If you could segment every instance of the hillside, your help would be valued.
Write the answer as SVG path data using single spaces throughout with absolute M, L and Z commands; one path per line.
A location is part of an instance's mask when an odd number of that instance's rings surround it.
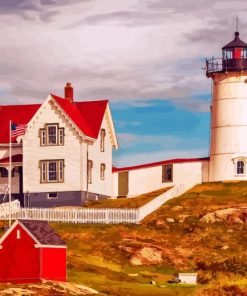
M 148 217 L 139 225 L 93 225 L 51 224 L 68 243 L 68 281 L 88 286 L 107 295 L 187 295 L 247 295 L 247 226 L 245 218 L 245 208 L 247 204 L 247 181 L 237 183 L 214 183 L 199 185 L 181 196 L 173 199 L 166 203 L 157 211 Z M 197 271 L 200 285 L 192 286 L 165 283 L 171 279 L 173 274 L 178 271 Z M 240 210 L 238 215 L 227 214 L 213 223 L 203 222 L 203 218 L 206 214 L 228 208 L 235 208 Z M 155 280 L 157 285 L 149 285 L 150 280 Z

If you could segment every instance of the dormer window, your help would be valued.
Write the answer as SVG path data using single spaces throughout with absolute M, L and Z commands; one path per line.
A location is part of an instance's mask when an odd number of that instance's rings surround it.
M 45 127 L 46 128 L 40 129 L 40 142 L 41 146 L 51 146 L 64 145 L 64 128 L 59 128 L 59 125 L 57 124 L 46 124 Z

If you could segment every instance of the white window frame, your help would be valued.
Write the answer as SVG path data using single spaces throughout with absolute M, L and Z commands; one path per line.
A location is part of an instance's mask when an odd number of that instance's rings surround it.
M 40 135 L 41 139 L 41 146 L 46 146 L 46 129 L 41 129 Z
M 234 168 L 235 176 L 237 177 L 246 176 L 246 171 L 247 157 L 237 157 L 233 159 L 234 164 Z M 239 162 L 243 162 L 243 173 L 238 173 L 238 164 Z
M 56 192 L 50 192 L 48 193 L 47 194 L 47 199 L 51 199 L 49 200 L 54 199 L 58 199 L 58 193 Z M 53 196 L 54 195 L 56 196 Z
M 47 145 L 50 146 L 57 146 L 58 144 L 58 126 L 55 124 L 48 124 L 47 127 Z M 55 141 L 56 139 L 55 143 L 51 142 L 50 143 L 50 139 L 49 128 L 54 128 L 55 126 Z M 51 136 L 52 138 L 52 135 Z
M 105 143 L 106 131 L 105 129 L 101 129 L 100 132 L 100 151 L 103 152 L 105 151 Z
M 40 167 L 41 173 L 41 183 L 60 183 L 64 182 L 64 160 L 60 160 L 41 160 L 41 169 Z M 50 179 L 50 177 L 49 173 L 51 173 L 49 169 L 50 169 L 50 165 L 51 163 L 55 163 L 56 177 L 54 180 Z
M 105 163 L 101 163 L 100 166 L 100 178 L 101 180 L 105 180 L 105 179 L 106 164 Z
M 64 145 L 64 129 L 63 128 L 59 128 L 58 131 L 58 144 L 61 145 L 59 146 Z

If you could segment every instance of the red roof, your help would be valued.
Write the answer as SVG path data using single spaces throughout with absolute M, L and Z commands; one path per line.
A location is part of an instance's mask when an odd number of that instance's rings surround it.
M 166 164 L 182 163 L 191 162 L 196 162 L 205 161 L 209 160 L 209 157 L 204 157 L 206 158 L 194 158 L 182 159 L 178 159 L 164 160 L 162 161 L 145 164 L 133 166 L 119 168 L 115 167 L 112 168 L 112 172 L 117 172 L 134 170 L 139 169 L 146 168 L 163 165 Z
M 103 118 L 108 102 L 107 100 L 82 102 L 74 102 L 72 105 L 68 100 L 52 95 L 55 100 L 80 129 L 84 134 L 92 138 L 97 138 L 99 133 Z
M 85 135 L 91 138 L 97 139 L 104 115 L 108 102 L 107 100 L 97 101 L 79 102 L 75 102 L 72 104 L 67 100 L 54 95 L 51 95 L 57 103 L 64 111 L 68 116 Z M 31 105 L 18 105 L 0 106 L 1 129 L 0 130 L 0 143 L 9 143 L 9 121 L 12 120 L 12 122 L 20 124 L 28 124 L 41 105 L 42 104 L 35 104 Z M 12 139 L 13 144 L 17 139 Z
M 22 162 L 23 158 L 23 155 L 21 154 L 16 154 L 18 155 L 13 155 L 12 158 L 12 163 L 18 163 Z M 0 159 L 0 163 L 2 164 L 7 163 L 9 163 L 9 157 L 5 157 L 5 158 Z
M 9 121 L 12 120 L 12 122 L 20 124 L 27 124 L 32 118 L 41 105 L 39 104 L 35 104 L 31 105 L 16 105 L 0 106 L 0 118 L 1 118 L 0 122 L 1 126 L 0 131 L 0 143 L 9 143 Z M 15 139 L 12 139 L 12 142 L 16 142 Z

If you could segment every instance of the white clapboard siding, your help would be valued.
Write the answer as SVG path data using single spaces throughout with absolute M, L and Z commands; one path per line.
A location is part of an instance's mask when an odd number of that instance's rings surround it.
M 96 209 L 92 208 L 74 209 L 65 209 L 27 208 L 19 208 L 19 211 L 11 211 L 11 219 L 16 219 L 45 220 L 51 222 L 79 223 L 92 223 L 113 224 L 126 223 L 130 224 L 134 223 L 138 223 L 138 209 Z M 4 212 L 4 214 L 0 215 L 0 220 L 8 219 L 9 215 L 9 211 L 8 210 Z

